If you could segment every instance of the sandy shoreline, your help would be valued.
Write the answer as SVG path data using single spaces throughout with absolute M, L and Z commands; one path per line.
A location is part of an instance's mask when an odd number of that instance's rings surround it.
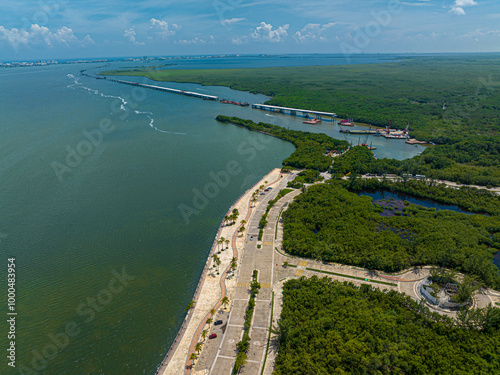
M 274 168 L 238 198 L 228 210 L 228 215 L 236 207 L 240 214 L 235 225 L 227 226 L 221 222 L 209 254 L 193 298 L 196 302 L 195 307 L 189 311 L 172 345 L 155 374 L 168 375 L 166 374 L 178 375 L 190 370 L 186 370 L 189 364 L 188 353 L 192 352 L 192 347 L 198 342 L 199 334 L 206 325 L 206 320 L 211 316 L 210 310 L 220 308 L 221 300 L 225 295 L 231 295 L 236 286 L 236 278 L 232 275 L 227 277 L 230 272 L 230 262 L 234 255 L 238 260 L 238 267 L 241 260 L 237 242 L 243 241 L 243 236 L 238 236 L 240 226 L 239 222 L 244 219 L 248 221 L 252 209 L 250 205 L 253 192 L 261 185 L 268 185 L 280 180 L 280 168 Z M 220 275 L 216 275 L 214 271 L 212 255 L 218 252 L 219 245 L 216 241 L 222 237 L 231 240 L 231 247 L 218 255 L 221 261 L 220 268 Z

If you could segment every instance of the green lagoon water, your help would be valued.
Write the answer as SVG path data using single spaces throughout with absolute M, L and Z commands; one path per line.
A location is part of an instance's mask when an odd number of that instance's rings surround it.
M 0 70 L 0 197 L 1 299 L 5 301 L 7 257 L 15 257 L 17 266 L 16 369 L 8 368 L 5 357 L 0 366 L 0 374 L 153 374 L 170 346 L 184 318 L 184 309 L 192 297 L 220 222 L 230 205 L 244 192 L 291 153 L 295 148 L 287 142 L 214 121 L 217 114 L 234 115 L 298 129 L 320 131 L 339 137 L 337 125 L 323 123 L 320 127 L 303 125 L 301 119 L 270 115 L 260 111 L 133 87 L 79 76 L 79 70 L 99 66 L 86 64 Z M 267 97 L 232 91 L 226 88 L 165 83 L 161 85 L 258 103 L 265 101 Z M 411 157 L 421 150 L 396 141 L 390 145 L 379 145 L 378 156 Z M 205 190 L 211 197 L 197 202 L 200 209 L 186 219 L 178 208 L 181 203 L 192 207 L 196 192 Z M 228 169 L 229 162 L 237 171 L 215 191 L 212 176 Z M 9 345 L 3 333 L 0 340 L 3 353 Z M 123 63 L 113 63 L 111 69 L 128 65 Z M 106 125 L 106 133 L 98 130 L 100 125 Z M 8 332 L 3 318 L 2 332 Z M 85 132 L 94 137 L 92 145 Z M 118 273 L 123 283 L 115 283 Z M 85 156 L 74 156 L 73 149 Z

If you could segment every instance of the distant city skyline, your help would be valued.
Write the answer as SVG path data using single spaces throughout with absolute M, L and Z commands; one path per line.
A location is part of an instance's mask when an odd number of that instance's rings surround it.
M 495 0 L 442 0 L 378 1 L 345 0 L 331 1 L 264 0 L 253 2 L 242 0 L 215 0 L 211 1 L 187 0 L 172 0 L 165 2 L 147 0 L 139 2 L 109 0 L 105 1 L 31 0 L 4 0 L 0 6 L 0 61 L 142 56 L 241 54 L 326 53 L 356 54 L 361 53 L 434 53 L 461 52 L 500 52 L 500 7 Z

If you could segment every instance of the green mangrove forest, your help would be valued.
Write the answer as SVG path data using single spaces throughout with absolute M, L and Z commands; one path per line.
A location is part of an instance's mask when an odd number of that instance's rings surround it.
M 299 108 L 312 108 L 319 111 L 335 112 L 341 118 L 352 118 L 358 122 L 384 127 L 391 123 L 393 127 L 403 129 L 409 122 L 411 137 L 435 143 L 439 147 L 430 147 L 420 156 L 401 163 L 399 167 L 408 173 L 429 174 L 436 178 L 470 184 L 500 186 L 500 116 L 500 57 L 495 55 L 464 55 L 460 56 L 404 56 L 392 63 L 359 65 L 260 68 L 246 69 L 198 69 L 190 70 L 156 69 L 151 68 L 101 72 L 105 75 L 119 75 L 142 76 L 159 81 L 186 82 L 230 87 L 234 89 L 264 94 L 273 98 L 267 104 Z
M 474 276 L 486 285 L 500 288 L 500 276 L 497 268 L 493 263 L 493 256 L 500 248 L 500 216 L 470 215 L 448 210 L 435 210 L 412 204 L 405 207 L 402 214 L 389 217 L 381 216 L 382 208 L 372 204 L 372 199 L 349 191 L 344 187 L 342 182 L 335 181 L 331 183 L 314 185 L 308 188 L 306 192 L 298 196 L 283 213 L 284 225 L 284 233 L 283 246 L 287 253 L 298 256 L 358 266 L 370 269 L 394 272 L 414 266 L 433 265 L 454 269 Z
M 471 316 L 466 313 L 460 314 L 457 323 L 448 317 L 431 312 L 424 304 L 417 303 L 410 298 L 394 291 L 384 292 L 366 285 L 358 287 L 350 283 L 340 283 L 327 278 L 320 279 L 316 277 L 307 279 L 303 277 L 285 282 L 283 294 L 283 308 L 281 318 L 274 330 L 279 347 L 275 375 L 393 374 L 435 375 L 478 374 L 500 374 L 500 309 L 488 307 L 479 311 L 482 318 L 475 327 L 471 329 Z
M 464 55 L 454 56 L 402 57 L 396 62 L 380 64 L 232 69 L 203 69 L 183 70 L 146 68 L 142 70 L 126 71 L 111 71 L 100 73 L 106 75 L 128 75 L 143 76 L 159 81 L 186 82 L 217 86 L 227 86 L 237 90 L 259 93 L 272 97 L 268 104 L 299 108 L 313 108 L 319 111 L 335 112 L 341 118 L 352 118 L 358 122 L 381 126 L 387 126 L 391 120 L 394 127 L 404 128 L 410 121 L 412 136 L 440 144 L 452 144 L 473 138 L 495 138 L 500 126 L 498 115 L 500 108 L 500 57 L 496 55 Z

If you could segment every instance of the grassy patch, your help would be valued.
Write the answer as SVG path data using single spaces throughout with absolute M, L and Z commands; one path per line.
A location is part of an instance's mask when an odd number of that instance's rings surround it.
M 265 354 L 262 368 L 261 375 L 263 375 L 267 358 L 270 342 L 271 336 L 272 324 L 273 320 L 274 300 L 274 291 L 272 292 L 271 305 L 271 316 L 270 320 L 268 337 Z
M 386 282 L 370 279 L 355 276 L 344 274 L 337 273 L 323 270 L 312 268 L 310 268 L 306 267 L 306 270 L 333 275 L 348 278 L 354 279 L 371 282 L 381 284 L 392 286 L 397 286 L 397 284 L 393 283 Z

